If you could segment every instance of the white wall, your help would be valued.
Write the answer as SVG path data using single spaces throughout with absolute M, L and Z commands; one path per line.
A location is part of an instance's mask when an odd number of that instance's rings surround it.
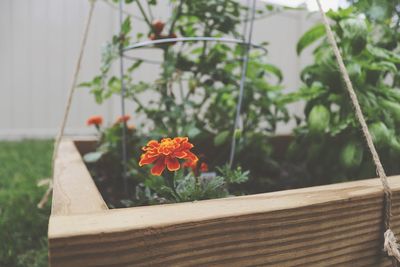
M 84 23 L 90 5 L 87 0 L 0 0 L 0 139 L 48 137 L 54 136 L 59 126 L 64 108 L 66 96 L 70 86 L 80 43 Z M 309 56 L 298 58 L 295 52 L 295 45 L 300 36 L 312 23 L 307 20 L 305 14 L 301 12 L 285 11 L 285 12 L 257 21 L 255 25 L 254 36 L 255 42 L 269 41 L 269 60 L 284 71 L 284 86 L 290 90 L 296 90 L 300 86 L 299 73 L 304 63 L 310 60 Z M 79 81 L 88 80 L 98 73 L 101 47 L 118 29 L 118 12 L 101 1 L 97 1 L 95 12 Z M 94 114 L 102 115 L 111 123 L 120 112 L 119 99 L 113 99 L 100 106 L 95 104 L 92 96 L 84 89 L 78 89 L 75 95 L 66 133 L 77 135 L 90 133 L 93 131 L 85 125 L 86 118 Z M 163 6 L 153 12 L 156 17 L 164 18 L 168 16 L 169 6 Z M 152 66 L 148 64 L 139 74 L 144 77 L 152 77 Z M 142 22 L 134 20 L 133 27 L 139 30 L 146 26 Z M 301 112 L 301 108 L 297 105 L 292 108 L 295 112 Z M 282 126 L 280 131 L 287 131 L 291 126 Z M 137 14 L 137 10 L 129 10 Z M 133 108 L 128 107 L 128 113 Z

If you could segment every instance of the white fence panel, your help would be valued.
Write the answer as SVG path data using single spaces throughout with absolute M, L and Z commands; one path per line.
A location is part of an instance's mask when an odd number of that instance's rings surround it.
M 77 57 L 82 31 L 89 7 L 89 2 L 85 0 L 0 0 L 0 139 L 37 138 L 53 137 L 59 126 Z M 294 49 L 299 36 L 313 23 L 305 19 L 305 12 L 285 11 L 284 12 L 256 21 L 254 32 L 255 42 L 267 41 L 270 43 L 268 56 L 270 61 L 282 69 L 284 74 L 284 87 L 291 91 L 300 87 L 299 73 L 305 62 L 310 61 L 310 55 L 298 58 Z M 97 2 L 95 12 L 79 81 L 88 80 L 98 72 L 102 45 L 118 30 L 118 12 L 102 1 Z M 93 133 L 93 129 L 86 127 L 85 122 L 86 118 L 94 114 L 103 115 L 108 122 L 112 122 L 120 111 L 119 100 L 114 98 L 101 106 L 96 105 L 91 95 L 84 89 L 77 89 L 67 127 L 67 134 L 79 135 Z M 154 74 L 154 66 L 148 65 L 138 74 L 145 79 L 151 79 Z M 154 13 L 157 18 L 167 18 L 170 10 L 169 6 L 160 6 Z M 140 30 L 145 28 L 144 22 L 133 20 L 134 28 Z M 280 132 L 290 131 L 292 124 L 280 126 Z M 301 113 L 301 105 L 296 104 L 291 108 L 293 112 Z M 148 54 L 156 58 L 153 52 L 143 54 L 141 51 L 141 56 Z M 128 112 L 132 112 L 132 107 L 128 105 Z M 137 12 L 134 8 L 131 12 Z

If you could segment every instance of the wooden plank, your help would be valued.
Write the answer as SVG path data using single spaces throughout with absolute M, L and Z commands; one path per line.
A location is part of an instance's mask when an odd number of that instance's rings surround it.
M 59 154 L 55 164 L 54 186 L 53 191 L 52 210 L 51 212 L 52 216 L 60 215 L 79 214 L 83 214 L 103 211 L 108 209 L 85 165 L 80 154 L 79 153 L 72 140 L 64 138 L 60 145 Z
M 60 216 L 51 216 L 49 226 L 50 263 L 54 266 L 232 266 L 388 266 L 389 262 L 382 255 L 382 220 L 383 198 L 382 188 L 379 179 L 372 179 L 345 183 L 246 196 L 196 202 L 110 210 L 88 214 L 71 214 Z M 388 178 L 393 189 L 394 232 L 400 233 L 400 175 Z
M 84 138 L 80 137 L 79 140 L 74 141 L 74 143 L 77 149 L 81 155 L 94 151 L 98 142 L 98 137 L 96 136 L 89 136 Z

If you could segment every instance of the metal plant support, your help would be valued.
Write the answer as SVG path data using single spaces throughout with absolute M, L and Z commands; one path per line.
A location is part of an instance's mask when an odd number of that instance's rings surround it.
M 240 82 L 239 95 L 236 108 L 236 113 L 232 137 L 231 148 L 229 162 L 229 166 L 232 167 L 234 161 L 234 157 L 236 149 L 236 134 L 239 129 L 240 117 L 242 103 L 245 83 L 247 72 L 248 63 L 250 50 L 252 39 L 253 27 L 255 15 L 255 8 L 256 0 L 253 0 L 252 2 L 250 26 L 247 43 L 245 47 L 245 51 L 243 56 L 241 78 Z M 244 36 L 246 39 L 245 35 L 247 30 L 247 19 L 244 29 Z
M 122 158 L 123 160 L 122 165 L 122 169 L 123 173 L 122 175 L 124 187 L 124 192 L 127 196 L 129 193 L 127 181 L 127 137 L 127 125 L 125 120 L 123 118 L 122 141 Z M 121 42 L 119 46 L 120 73 L 121 89 L 121 116 L 125 118 L 126 112 L 125 103 L 125 99 L 126 91 L 124 79 L 125 75 L 124 74 L 124 55 L 123 42 Z M 120 32 L 122 32 L 123 18 L 123 4 L 124 0 L 119 0 L 119 20 Z
M 236 133 L 239 129 L 241 108 L 242 104 L 245 85 L 249 58 L 250 49 L 253 48 L 263 50 L 266 54 L 267 50 L 263 46 L 252 43 L 253 25 L 254 25 L 256 6 L 256 0 L 252 0 L 251 8 L 248 9 L 245 21 L 243 32 L 244 40 L 229 38 L 219 38 L 203 36 L 201 37 L 186 37 L 168 38 L 156 40 L 151 40 L 134 43 L 124 48 L 122 44 L 120 46 L 120 69 L 121 91 L 121 115 L 125 116 L 126 112 L 125 105 L 125 96 L 126 90 L 124 82 L 124 58 L 134 60 L 143 60 L 141 59 L 124 55 L 124 52 L 145 47 L 150 47 L 154 45 L 181 42 L 200 42 L 198 41 L 215 42 L 232 43 L 234 44 L 243 45 L 245 48 L 242 58 L 241 76 L 239 90 L 239 94 L 236 106 L 236 112 L 234 120 L 234 125 L 232 135 L 232 139 L 230 151 L 229 164 L 231 166 L 233 165 L 236 146 Z M 123 175 L 125 190 L 127 193 L 127 177 L 126 173 L 127 159 L 127 149 L 126 147 L 127 143 L 126 124 L 125 122 L 123 128 L 122 143 Z M 120 31 L 122 27 L 124 13 L 123 6 L 123 0 L 119 0 L 119 15 Z M 150 61 L 148 63 L 157 64 L 157 61 Z M 249 7 L 250 0 L 246 1 Z M 249 30 L 247 23 L 250 24 Z M 251 18 L 248 17 L 251 12 Z

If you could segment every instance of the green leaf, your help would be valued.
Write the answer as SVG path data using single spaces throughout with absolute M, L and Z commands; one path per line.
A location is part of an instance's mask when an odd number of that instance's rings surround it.
M 373 138 L 374 143 L 378 146 L 384 146 L 389 144 L 390 143 L 391 135 L 389 130 L 386 125 L 382 122 L 377 122 L 370 125 L 369 129 Z
M 194 138 L 202 132 L 196 127 L 192 127 L 188 130 L 187 134 L 189 138 Z
M 283 80 L 283 76 L 281 70 L 275 66 L 271 64 L 263 64 L 264 70 L 273 74 L 279 79 L 279 83 L 280 82 Z
M 94 163 L 98 161 L 103 155 L 105 153 L 98 151 L 94 152 L 92 152 L 85 154 L 83 158 L 85 162 L 90 163 Z
M 386 100 L 382 100 L 382 106 L 389 112 L 390 112 L 394 119 L 398 122 L 400 122 L 400 104 L 399 104 L 396 102 L 394 102 Z
M 144 182 L 145 185 L 151 189 L 157 192 L 160 192 L 162 187 L 166 186 L 165 183 L 164 178 L 161 176 L 149 176 Z
M 369 52 L 372 56 L 384 59 L 390 59 L 390 55 L 389 55 L 387 50 L 382 48 L 376 47 L 369 44 L 367 46 L 368 53 Z
M 126 16 L 126 18 L 121 26 L 121 33 L 125 34 L 125 35 L 129 33 L 131 30 L 131 23 L 129 15 L 127 18 Z
M 202 185 L 203 194 L 207 195 L 210 197 L 220 197 L 220 192 L 222 192 L 224 190 L 225 182 L 224 178 L 222 177 L 217 176 L 211 179 L 201 179 Z
M 141 60 L 137 60 L 136 62 L 131 65 L 128 69 L 128 72 L 131 72 L 139 67 L 140 67 L 140 65 L 144 62 Z
M 366 64 L 366 66 L 365 67 L 371 70 L 385 71 L 389 71 L 395 73 L 397 72 L 397 68 L 395 64 L 391 62 L 388 62 L 384 61 L 382 62 L 374 62 L 371 64 Z
M 230 131 L 226 131 L 228 130 L 220 132 L 217 136 L 215 136 L 214 140 L 214 144 L 217 146 L 219 146 L 225 143 L 227 140 L 230 134 Z
M 296 50 L 298 55 L 307 47 L 320 38 L 325 35 L 325 29 L 323 24 L 318 24 L 316 25 L 310 29 L 305 33 L 303 35 L 300 39 L 297 44 Z
M 349 18 L 341 21 L 339 23 L 343 31 L 343 37 L 350 38 L 357 38 L 361 37 L 365 39 L 367 36 L 368 32 L 367 25 L 364 19 L 358 18 Z
M 78 87 L 91 87 L 92 85 L 92 83 L 90 82 L 83 82 L 79 84 L 78 83 Z
M 357 167 L 361 164 L 363 156 L 363 150 L 362 145 L 355 141 L 350 141 L 343 147 L 341 152 L 340 159 L 342 164 L 347 168 L 352 168 Z
M 312 133 L 316 133 L 320 134 L 324 132 L 327 128 L 329 126 L 330 118 L 330 112 L 325 106 L 321 105 L 317 105 L 312 108 L 308 116 L 308 122 L 309 128 Z
M 228 184 L 240 184 L 245 182 L 248 181 L 249 177 L 250 171 L 242 171 L 242 169 L 239 165 L 236 169 L 233 169 L 227 164 L 221 167 L 217 167 L 217 169 L 221 174 L 221 175 Z

